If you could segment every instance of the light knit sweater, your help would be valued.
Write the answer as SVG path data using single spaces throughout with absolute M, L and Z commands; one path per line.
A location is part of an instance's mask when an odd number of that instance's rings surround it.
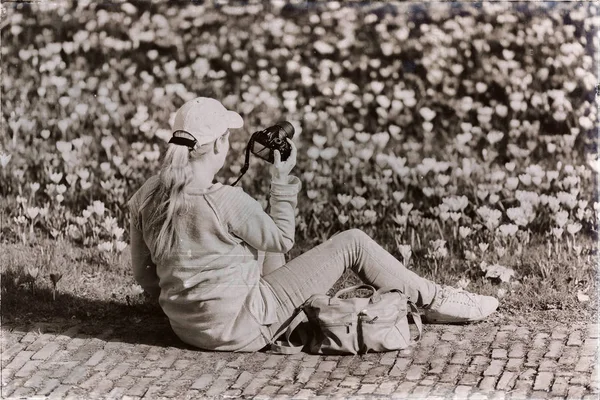
M 295 224 L 295 209 L 301 184 L 297 177 L 290 176 L 287 184 L 271 182 L 270 195 L 270 215 L 266 213 L 258 202 L 238 187 L 227 186 L 217 183 L 206 189 L 186 188 L 185 193 L 189 208 L 183 219 L 182 234 L 172 256 L 164 263 L 155 263 L 150 250 L 154 247 L 155 234 L 146 229 L 146 222 L 154 206 L 150 204 L 141 210 L 144 201 L 158 183 L 158 176 L 153 176 L 133 195 L 128 204 L 131 214 L 131 241 L 132 265 L 135 279 L 148 293 L 159 296 L 159 303 L 168 318 L 175 333 L 185 342 L 203 349 L 229 351 L 256 351 L 265 346 L 270 338 L 267 325 L 276 322 L 276 310 L 278 303 L 269 286 L 260 276 L 261 268 L 258 264 L 258 250 L 280 253 L 286 253 L 294 244 Z

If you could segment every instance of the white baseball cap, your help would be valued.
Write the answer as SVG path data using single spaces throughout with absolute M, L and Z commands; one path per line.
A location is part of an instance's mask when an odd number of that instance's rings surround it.
M 238 113 L 226 109 L 221 102 L 213 98 L 201 97 L 187 101 L 176 113 L 173 125 L 173 132 L 184 131 L 194 136 L 197 141 L 196 145 L 202 145 L 213 141 L 225 133 L 227 129 L 237 129 L 243 127 L 243 119 Z

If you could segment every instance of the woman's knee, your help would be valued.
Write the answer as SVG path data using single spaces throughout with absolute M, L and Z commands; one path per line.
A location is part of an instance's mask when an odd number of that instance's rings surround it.
M 353 228 L 339 233 L 332 238 L 336 238 L 341 241 L 348 242 L 364 242 L 372 240 L 365 232 L 357 228 Z

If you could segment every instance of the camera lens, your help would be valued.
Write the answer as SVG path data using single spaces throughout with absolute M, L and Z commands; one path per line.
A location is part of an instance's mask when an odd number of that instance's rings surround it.
M 279 126 L 281 130 L 285 132 L 286 137 L 292 139 L 294 135 L 295 131 L 293 126 L 290 122 L 286 121 L 282 121 L 277 123 L 277 126 Z

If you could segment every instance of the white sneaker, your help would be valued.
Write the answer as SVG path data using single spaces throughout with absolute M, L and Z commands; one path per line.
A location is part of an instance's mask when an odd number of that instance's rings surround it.
M 438 292 L 431 305 L 423 310 L 423 316 L 426 321 L 432 323 L 454 323 L 471 322 L 481 320 L 487 317 L 495 311 L 499 304 L 496 298 L 489 296 L 482 296 L 459 289 L 447 286 L 438 287 Z

